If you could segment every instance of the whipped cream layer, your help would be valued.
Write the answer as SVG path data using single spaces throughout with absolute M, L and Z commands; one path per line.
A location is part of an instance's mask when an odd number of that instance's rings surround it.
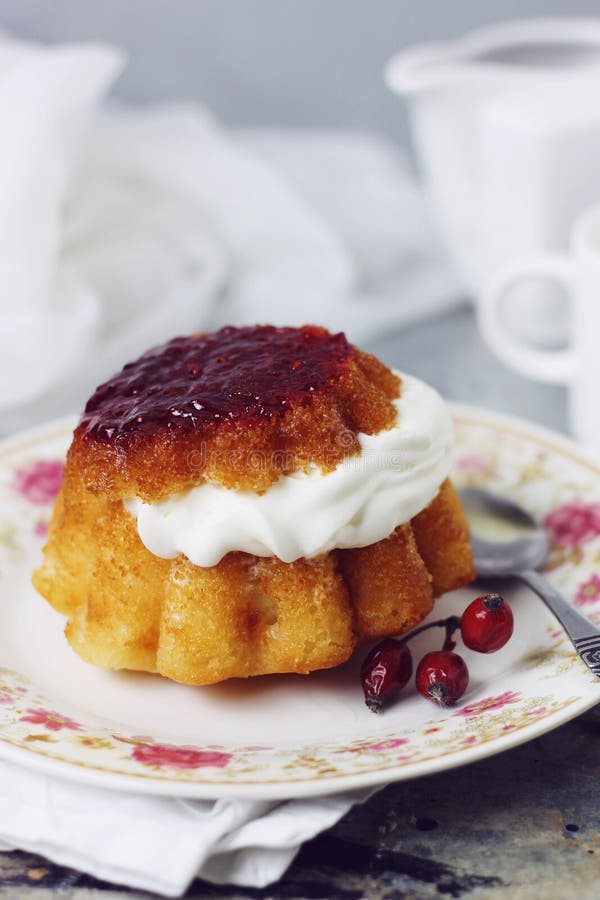
M 274 556 L 287 563 L 303 557 L 310 558 L 337 548 L 352 548 L 366 546 L 386 538 L 399 525 L 407 522 L 431 502 L 450 470 L 453 435 L 449 412 L 438 393 L 419 379 L 398 372 L 402 380 L 401 396 L 394 402 L 397 409 L 397 425 L 374 435 L 359 434 L 361 454 L 346 458 L 332 472 L 324 473 L 318 468 L 283 476 L 263 494 L 229 489 L 212 483 L 205 483 L 151 504 L 136 498 L 125 501 L 126 508 L 136 517 L 139 536 L 147 549 L 158 557 L 171 558 L 183 553 L 194 565 L 205 567 L 216 565 L 229 551 L 241 551 L 263 557 Z

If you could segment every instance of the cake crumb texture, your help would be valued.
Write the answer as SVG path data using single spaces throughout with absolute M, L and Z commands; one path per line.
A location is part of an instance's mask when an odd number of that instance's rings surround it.
M 411 523 L 398 527 L 389 538 L 367 547 L 334 552 L 289 563 L 233 551 L 211 568 L 196 567 L 181 555 L 172 560 L 155 557 L 140 541 L 134 519 L 119 501 L 89 491 L 78 474 L 71 472 L 64 484 L 53 514 L 42 566 L 34 575 L 34 585 L 56 610 L 68 617 L 66 636 L 73 649 L 87 662 L 108 668 L 155 672 L 188 685 L 210 684 L 230 678 L 271 673 L 306 673 L 344 663 L 361 642 L 407 631 L 428 614 L 438 593 L 470 581 L 473 575 L 467 525 L 450 483 L 446 481 L 432 505 Z

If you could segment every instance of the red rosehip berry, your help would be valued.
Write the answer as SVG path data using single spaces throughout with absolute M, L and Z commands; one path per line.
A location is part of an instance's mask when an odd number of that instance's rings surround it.
M 469 604 L 463 613 L 461 620 L 461 635 L 464 643 L 468 648 L 481 653 L 489 653 L 497 651 L 507 643 L 513 632 L 513 615 L 510 606 L 497 594 L 489 594 L 477 598 Z
M 373 648 L 367 656 L 361 667 L 361 681 L 367 707 L 373 712 L 379 712 L 384 704 L 394 698 L 408 682 L 412 674 L 412 659 L 410 651 L 406 645 L 400 641 L 388 638 L 382 641 Z
M 417 668 L 416 679 L 417 690 L 426 698 L 434 701 L 444 706 L 454 703 L 465 693 L 469 682 L 468 670 L 465 661 L 457 654 L 448 650 L 441 650 L 427 653 L 421 660 Z

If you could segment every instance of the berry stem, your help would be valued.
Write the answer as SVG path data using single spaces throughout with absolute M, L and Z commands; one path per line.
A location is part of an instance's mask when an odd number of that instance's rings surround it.
M 445 627 L 446 631 L 444 643 L 442 649 L 445 651 L 453 651 L 457 643 L 452 639 L 454 633 L 460 626 L 460 619 L 455 616 L 447 618 Z
M 401 643 L 406 643 L 421 633 L 434 627 L 440 627 L 445 628 L 446 632 L 445 640 L 443 649 L 453 649 L 454 643 L 452 640 L 453 633 L 460 628 L 461 621 L 459 617 L 455 616 L 452 616 L 420 626 L 399 639 Z

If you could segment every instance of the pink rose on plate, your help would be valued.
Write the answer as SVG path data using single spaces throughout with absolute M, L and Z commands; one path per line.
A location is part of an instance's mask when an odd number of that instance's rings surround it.
M 203 767 L 225 767 L 231 759 L 231 754 L 225 752 L 200 750 L 169 745 L 153 744 L 137 744 L 131 754 L 132 758 L 145 765 L 156 766 L 169 766 L 181 769 L 195 769 Z
M 64 729 L 77 730 L 81 730 L 83 727 L 73 720 L 54 711 L 40 708 L 26 709 L 26 715 L 20 717 L 19 721 L 42 725 L 47 729 L 51 731 L 58 731 Z
M 578 500 L 565 504 L 548 514 L 544 521 L 544 525 L 548 530 L 556 544 L 566 547 L 575 547 L 600 535 L 600 503 L 590 503 Z
M 56 460 L 40 460 L 18 468 L 15 472 L 12 487 L 18 494 L 31 503 L 37 505 L 46 505 L 53 501 L 58 493 L 62 483 L 64 468 L 63 462 Z
M 468 717 L 478 715 L 493 710 L 502 708 L 508 704 L 518 702 L 521 696 L 519 692 L 507 691 L 502 694 L 496 696 L 484 698 L 483 700 L 467 705 L 453 714 Z
M 382 751 L 391 750 L 409 743 L 408 739 L 402 738 L 397 738 L 393 739 L 386 739 L 370 745 L 368 749 L 374 751 Z
M 575 606 L 583 606 L 589 603 L 594 603 L 600 599 L 600 576 L 594 573 L 591 577 L 580 585 L 575 595 L 574 602 Z

